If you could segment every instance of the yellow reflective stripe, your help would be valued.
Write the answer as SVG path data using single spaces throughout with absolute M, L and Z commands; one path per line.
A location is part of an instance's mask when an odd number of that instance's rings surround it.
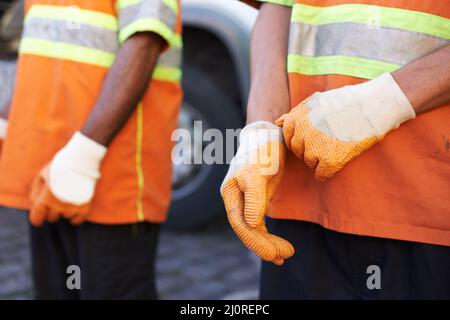
M 100 50 L 66 43 L 40 39 L 30 38 L 22 38 L 19 51 L 20 54 L 30 54 L 52 58 L 69 60 L 82 63 L 85 63 L 108 68 L 114 63 L 115 58 L 115 54 Z
M 155 19 L 146 19 L 145 18 L 136 20 L 129 24 L 125 27 L 119 32 L 119 40 L 122 44 L 129 37 L 135 33 L 140 32 L 147 32 L 149 31 L 154 32 L 160 35 L 168 42 L 171 47 L 180 48 L 182 45 L 181 36 L 176 34 L 175 32 L 164 23 L 159 20 Z
M 118 22 L 116 17 L 112 15 L 101 12 L 91 10 L 81 9 L 75 6 L 62 6 L 40 5 L 33 5 L 25 18 L 25 23 L 32 18 L 40 18 L 56 20 L 64 20 L 71 24 L 79 23 L 103 28 L 114 31 L 118 31 Z
M 138 189 L 136 202 L 137 208 L 137 213 L 138 221 L 144 221 L 143 204 L 144 177 L 143 171 L 142 160 L 142 152 L 143 130 L 143 106 L 140 102 L 136 111 L 137 112 L 136 135 L 136 158 L 135 156 L 136 164 L 136 168 Z
M 177 68 L 160 66 L 156 66 L 153 73 L 152 78 L 154 80 L 172 82 L 177 82 L 181 81 L 182 76 L 182 72 L 181 69 Z
M 327 56 L 311 57 L 295 55 L 288 55 L 288 72 L 309 75 L 315 75 L 336 74 L 347 75 L 367 79 L 372 79 L 380 75 L 385 72 L 392 72 L 400 68 L 401 65 L 394 64 L 373 60 L 355 57 L 345 56 Z
M 450 39 L 450 19 L 422 12 L 402 9 L 370 5 L 356 4 L 348 4 L 325 7 L 319 7 L 301 4 L 295 4 L 292 14 L 292 21 L 316 25 L 344 22 L 366 23 L 369 27 L 389 27 L 424 33 L 435 36 Z
M 125 7 L 133 5 L 143 1 L 144 0 L 118 0 L 116 4 L 116 8 L 119 10 L 125 8 Z

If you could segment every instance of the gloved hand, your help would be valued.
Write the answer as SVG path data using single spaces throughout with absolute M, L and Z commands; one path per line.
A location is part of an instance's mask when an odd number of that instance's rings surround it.
M 0 118 L 0 156 L 1 154 L 1 153 L 5 137 L 6 137 L 7 128 L 8 124 L 8 121 L 2 118 Z
M 286 147 L 298 157 L 304 160 L 309 167 L 315 170 L 315 178 L 322 181 L 332 176 L 350 161 L 383 139 L 386 133 L 396 128 L 402 123 L 415 117 L 415 113 L 409 101 L 390 73 L 386 73 L 374 79 L 358 85 L 347 86 L 337 89 L 314 94 L 289 112 L 278 119 L 275 124 L 283 127 L 283 131 Z
M 294 249 L 289 242 L 268 232 L 265 226 L 264 218 L 271 200 L 280 181 L 283 173 L 285 157 L 285 151 L 280 128 L 269 122 L 259 121 L 246 126 L 240 133 L 240 145 L 235 157 L 231 161 L 229 170 L 221 186 L 221 192 L 230 225 L 243 243 L 247 247 L 262 259 L 280 265 L 288 258 L 294 254 Z
M 100 164 L 105 155 L 107 150 L 104 146 L 77 132 L 66 145 L 56 154 L 52 160 L 38 175 L 33 184 L 31 194 L 32 208 L 30 214 L 30 222 L 35 226 L 41 226 L 46 220 L 49 222 L 56 222 L 62 216 L 75 225 L 81 224 L 86 218 L 89 211 L 90 203 L 93 198 L 97 181 L 100 177 Z

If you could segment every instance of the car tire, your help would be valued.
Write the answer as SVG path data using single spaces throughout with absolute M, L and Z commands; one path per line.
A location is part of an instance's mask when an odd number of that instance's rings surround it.
M 208 165 L 203 163 L 199 173 L 182 187 L 172 191 L 172 201 L 166 227 L 173 229 L 190 229 L 203 226 L 225 212 L 220 194 L 220 186 L 228 168 L 228 164 L 214 164 Z M 211 128 L 219 129 L 224 135 L 226 129 L 232 129 L 241 128 L 243 121 L 243 117 L 238 108 L 224 90 L 208 77 L 208 73 L 195 66 L 184 66 L 183 75 L 184 104 L 194 109 L 208 125 L 202 129 Z M 225 142 L 223 155 L 225 155 Z

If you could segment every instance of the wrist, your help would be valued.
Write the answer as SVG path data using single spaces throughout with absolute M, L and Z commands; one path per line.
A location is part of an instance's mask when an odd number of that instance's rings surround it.
M 77 205 L 82 205 L 90 202 L 94 195 L 97 180 L 100 178 L 100 165 L 108 149 L 80 133 L 76 132 L 67 144 L 54 157 L 49 166 L 49 186 L 51 191 L 56 198 L 62 202 Z
M 220 189 L 222 191 L 225 184 L 244 164 L 254 164 L 262 162 L 263 167 L 260 174 L 265 175 L 272 175 L 278 172 L 279 167 L 283 166 L 284 156 L 284 146 L 282 133 L 282 129 L 271 122 L 267 121 L 256 121 L 244 127 L 241 132 L 239 138 L 239 147 L 237 152 L 230 164 L 229 169 Z M 271 143 L 278 143 L 278 145 L 271 144 L 269 149 L 265 149 L 268 153 L 261 156 L 258 151 L 261 151 L 260 147 L 266 147 Z
M 239 136 L 239 146 L 238 153 L 240 149 L 244 152 L 247 152 L 251 150 L 256 150 L 259 146 L 264 145 L 270 142 L 275 141 L 283 143 L 282 129 L 278 126 L 271 122 L 267 121 L 257 121 L 246 125 L 242 130 Z
M 280 93 L 284 91 L 284 90 L 280 88 L 280 92 L 277 92 L 278 96 L 269 98 L 261 97 L 256 97 L 251 93 L 249 98 L 249 102 L 247 108 L 247 125 L 255 122 L 263 121 L 272 123 L 282 115 L 288 113 L 290 110 L 289 92 L 286 90 L 285 94 Z M 258 90 L 253 90 L 259 93 L 262 89 Z
M 400 70 L 392 74 L 393 78 L 407 98 L 415 112 L 417 113 L 427 101 L 423 99 L 426 96 L 412 85 L 411 76 L 407 72 L 403 72 L 403 69 Z
M 52 162 L 69 167 L 82 174 L 98 180 L 99 174 L 99 170 L 101 162 L 105 156 L 107 151 L 107 148 L 79 132 L 76 132 L 69 141 L 55 156 Z
M 349 87 L 353 97 L 361 107 L 366 116 L 370 119 L 373 126 L 380 133 L 386 133 L 393 129 L 398 127 L 402 123 L 408 120 L 415 118 L 416 114 L 408 98 L 390 73 L 384 73 L 378 77 L 362 84 Z

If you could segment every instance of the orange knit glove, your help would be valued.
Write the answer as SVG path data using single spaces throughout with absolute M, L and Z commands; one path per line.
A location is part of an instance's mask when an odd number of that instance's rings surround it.
M 52 222 L 56 222 L 61 216 L 69 220 L 72 224 L 77 225 L 84 222 L 89 212 L 90 203 L 94 195 L 96 184 L 100 176 L 100 163 L 106 153 L 106 148 L 78 132 L 77 132 L 63 149 L 59 151 L 48 165 L 38 174 L 32 186 L 31 195 L 32 206 L 29 218 L 31 223 L 35 226 L 41 226 L 45 221 Z
M 298 158 L 303 159 L 308 166 L 315 170 L 316 179 L 323 180 L 332 176 L 353 159 L 383 139 L 384 135 L 404 122 L 415 117 L 415 113 L 407 98 L 389 73 L 385 73 L 379 77 L 365 83 L 314 94 L 289 112 L 278 119 L 275 124 L 283 127 L 283 134 L 287 149 L 292 151 Z
M 46 221 L 53 223 L 57 221 L 62 216 L 70 221 L 72 224 L 77 225 L 82 223 L 85 219 L 89 211 L 90 203 L 78 206 L 60 201 L 54 196 L 50 189 L 48 166 L 46 166 L 35 179 L 33 184 L 31 193 L 32 207 L 29 218 L 32 225 L 37 227 L 42 225 Z
M 244 245 L 265 261 L 270 261 L 279 265 L 283 264 L 284 260 L 294 255 L 294 249 L 288 241 L 268 233 L 265 224 L 264 218 L 283 173 L 285 157 L 285 152 L 280 130 L 273 123 L 260 121 L 246 126 L 242 131 L 240 137 L 240 146 L 236 155 L 231 162 L 229 171 L 221 187 L 221 192 L 230 225 Z

